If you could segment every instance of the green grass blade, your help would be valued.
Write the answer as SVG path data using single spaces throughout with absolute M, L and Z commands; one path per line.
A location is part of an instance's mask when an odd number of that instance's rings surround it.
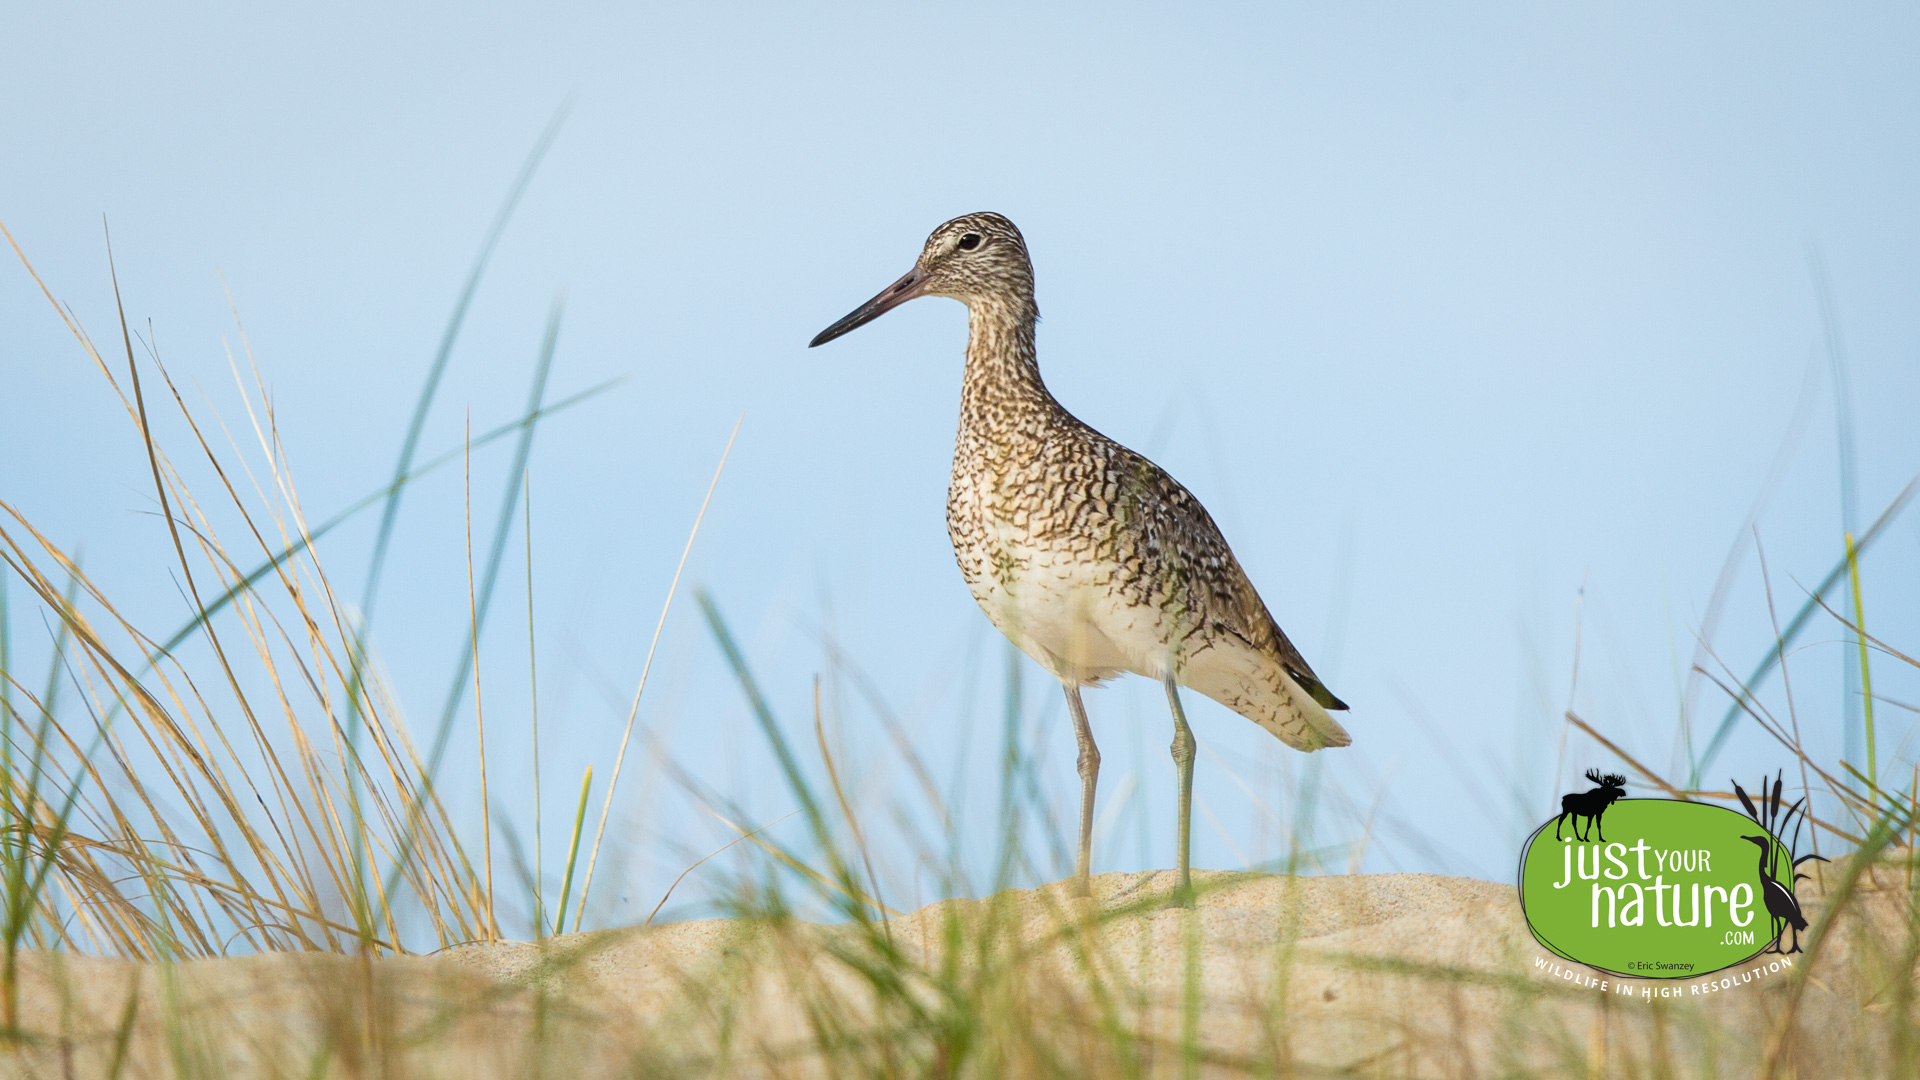
M 1877 761 L 1871 680 L 1857 553 L 1852 533 L 1848 531 L 1845 535 L 1846 552 L 1854 611 L 1855 635 L 1859 657 L 1859 675 L 1861 680 L 1864 714 L 1864 732 L 1868 781 L 1877 791 Z
M 484 625 L 501 568 L 536 428 L 532 422 L 522 427 L 498 513 L 484 577 L 475 600 L 468 633 L 463 636 L 460 659 L 441 712 L 433 743 L 423 767 L 417 795 L 409 802 L 407 828 L 387 880 L 385 894 L 392 894 L 410 859 L 421 819 L 432 796 L 432 789 L 451 737 L 455 716 L 464 697 L 476 660 L 477 644 Z M 550 314 L 529 393 L 528 415 L 539 413 L 558 340 L 564 305 L 557 299 Z
M 1729 707 L 1690 775 L 1689 788 L 1699 788 L 1701 775 L 1711 766 L 1743 711 L 1746 703 L 1764 678 L 1777 666 L 1788 647 L 1806 627 L 1820 606 L 1823 597 L 1833 589 L 1848 572 L 1848 560 L 1843 556 L 1816 588 L 1781 633 L 1777 641 L 1769 645 L 1766 655 L 1742 684 L 1741 694 Z M 1920 489 L 1920 475 L 1916 475 L 1894 498 L 1866 531 L 1858 537 L 1857 550 L 1863 553 L 1902 512 Z
M 534 613 L 533 540 L 531 520 L 531 472 L 523 474 L 523 538 L 525 543 L 528 626 L 528 643 L 531 723 L 534 836 L 534 922 L 543 934 L 547 919 L 542 889 L 543 875 L 543 845 L 537 666 Z
M 465 443 L 430 459 L 404 476 L 360 498 L 251 571 L 206 606 L 205 611 L 172 635 L 160 646 L 159 653 L 165 655 L 184 641 L 208 618 L 217 613 L 282 565 L 306 550 L 336 528 L 405 486 L 460 458 L 467 448 Z M 624 380 L 614 378 L 522 415 L 473 439 L 471 446 L 476 450 L 610 390 Z
M 108 1080 L 118 1080 L 127 1061 L 140 1001 L 138 976 L 131 980 L 126 1000 L 121 1013 L 120 1021 L 115 1030 L 113 1052 L 107 1074 Z
M 366 668 L 365 645 L 369 634 L 384 566 L 397 519 L 402 491 L 401 479 L 407 475 L 456 340 L 484 272 L 513 213 L 557 135 L 572 104 L 564 102 L 543 130 L 510 188 L 485 236 L 453 309 L 415 407 L 385 500 L 360 605 L 360 620 L 347 650 L 351 671 L 347 694 L 346 744 L 350 752 L 358 754 L 361 723 L 360 700 Z M 363 837 L 360 780 L 357 771 L 348 770 L 349 812 L 353 820 L 354 848 L 351 859 L 355 878 L 351 899 L 364 938 L 371 937 L 371 928 L 366 925 L 365 887 L 361 881 Z M 383 895 L 391 893 L 391 880 Z
M 529 424 L 522 427 L 501 500 L 484 575 L 476 598 L 471 627 L 463 638 L 464 648 L 443 708 L 434 748 L 428 759 L 428 776 L 434 775 L 451 731 L 452 721 L 466 692 L 475 658 L 475 641 L 483 629 L 498 579 L 528 463 L 536 426 Z M 529 392 L 528 414 L 538 414 L 544 395 L 558 339 L 564 308 L 560 301 L 556 301 L 550 313 Z
M 996 892 L 1010 887 L 1021 854 L 1019 796 L 1019 784 L 1024 774 L 1021 732 L 1023 696 L 1021 655 L 1010 642 L 1004 650 L 1007 664 L 1003 716 L 1004 725 L 999 816 L 1001 849 L 993 887 Z
M 712 632 L 764 735 L 773 750 L 789 787 L 799 802 L 816 844 L 830 864 L 832 882 L 826 892 L 846 916 L 865 925 L 870 920 L 869 901 L 831 835 L 819 802 L 805 778 L 771 711 L 711 594 L 701 589 L 696 597 Z
M 748 702 L 751 711 L 773 750 L 789 786 L 801 803 L 802 809 L 817 839 L 826 844 L 825 819 L 810 786 L 806 781 L 770 709 L 711 594 L 703 589 L 696 592 L 696 598 L 725 659 Z
M 7 585 L 8 575 L 0 571 L 0 811 L 10 818 L 18 815 L 14 800 L 13 724 L 14 717 L 11 689 L 10 610 L 8 604 Z
M 1854 429 L 1850 372 L 1836 302 L 1822 254 L 1817 245 L 1810 243 L 1806 252 L 1819 310 L 1832 388 L 1842 532 L 1854 534 L 1858 526 L 1858 480 L 1857 447 Z M 1861 730 L 1861 712 L 1856 698 L 1858 671 L 1841 655 L 1843 746 L 1848 754 L 1857 753 L 1860 745 L 1854 741 Z
M 589 764 L 584 775 L 569 846 L 569 853 L 564 874 L 562 891 L 556 913 L 553 934 L 557 936 L 564 932 L 564 925 L 580 844 L 592 780 L 592 768 Z
M 408 428 L 382 512 L 361 607 L 363 618 L 370 620 L 399 507 L 402 480 L 408 475 L 425 423 L 466 316 L 493 253 L 516 208 L 560 130 L 572 105 L 570 100 L 562 104 L 534 144 L 502 202 L 482 242 L 439 343 Z

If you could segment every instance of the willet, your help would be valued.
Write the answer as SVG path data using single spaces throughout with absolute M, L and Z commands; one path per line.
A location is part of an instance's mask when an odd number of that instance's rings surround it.
M 959 567 L 981 609 L 1004 635 L 1057 678 L 1064 689 L 1079 746 L 1078 769 L 1082 784 L 1076 890 L 1088 892 L 1092 819 L 1100 758 L 1079 691 L 1128 671 L 1161 681 L 1175 722 L 1171 751 L 1178 773 L 1177 903 L 1191 905 L 1190 836 L 1194 742 L 1177 689 L 1185 685 L 1229 707 L 1301 751 L 1347 745 L 1351 738 L 1325 711 L 1347 709 L 1318 679 L 1269 613 L 1208 513 L 1190 493 L 1152 462 L 1097 433 L 1062 407 L 1045 387 L 1036 361 L 1034 273 L 1021 232 L 1003 215 L 979 212 L 954 219 L 933 230 L 912 270 L 809 342 L 811 348 L 832 340 L 919 296 L 942 296 L 966 303 L 971 323 L 946 519 Z

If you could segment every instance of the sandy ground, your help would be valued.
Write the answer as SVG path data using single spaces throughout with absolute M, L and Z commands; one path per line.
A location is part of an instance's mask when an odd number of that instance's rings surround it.
M 1906 939 L 1903 883 L 1868 889 L 1816 964 L 1720 973 L 1734 985 L 1708 994 L 1686 983 L 1622 983 L 1558 963 L 1529 937 L 1511 885 L 1419 874 L 1300 878 L 1218 873 L 1196 874 L 1207 891 L 1194 913 L 1158 906 L 1170 873 L 1100 875 L 1092 902 L 1072 899 L 1064 885 L 937 904 L 872 929 L 714 919 L 461 949 L 434 957 L 362 959 L 321 954 L 269 955 L 156 967 L 80 956 L 21 955 L 19 1029 L 30 1034 L 0 1060 L 8 1076 L 343 1076 L 858 1075 L 901 1064 L 872 1049 L 875 1028 L 947 1031 L 946 986 L 971 985 L 981 1019 L 963 1030 L 976 1048 L 1005 1035 L 1007 1073 L 1082 1061 L 1090 1071 L 1177 1075 L 1182 1046 L 1196 1046 L 1205 1074 L 1328 1072 L 1386 1076 L 1752 1074 L 1782 1036 L 1783 1075 L 1854 1076 L 1883 1071 L 1887 1009 L 1907 1006 L 1892 977 Z M 923 1050 L 913 1072 L 939 1071 L 936 1037 L 894 1041 Z M 932 974 L 877 996 L 872 985 L 913 969 Z M 1812 914 L 1826 902 L 1807 885 L 1802 896 Z M 1141 1032 L 1140 1040 L 1114 1040 L 1111 1030 Z

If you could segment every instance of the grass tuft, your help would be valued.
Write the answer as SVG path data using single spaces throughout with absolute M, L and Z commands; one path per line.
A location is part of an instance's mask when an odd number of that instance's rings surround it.
M 696 592 L 704 622 L 777 770 L 781 816 L 760 819 L 668 758 L 663 769 L 733 837 L 686 866 L 639 927 L 582 932 L 588 891 L 660 629 L 655 629 L 590 846 L 584 842 L 595 768 L 584 769 L 555 905 L 547 905 L 537 814 L 531 874 L 505 813 L 495 822 L 484 779 L 478 813 L 444 802 L 434 780 L 470 681 L 482 749 L 479 644 L 516 508 L 528 535 L 528 675 L 535 683 L 529 451 L 538 422 L 598 391 L 546 403 L 561 314 L 553 307 L 521 417 L 418 465 L 418 429 L 503 215 L 460 299 L 391 484 L 317 527 L 309 526 L 266 392 L 241 385 L 256 446 L 218 454 L 156 354 L 138 354 L 127 320 L 111 366 L 70 318 L 77 342 L 125 403 L 192 620 L 171 636 L 149 635 L 123 614 L 83 563 L 0 500 L 0 1040 L 25 1072 L 82 1076 L 863 1076 L 964 1077 L 1912 1075 L 1920 1063 L 1915 981 L 1920 945 L 1914 850 L 1920 837 L 1920 769 L 1878 777 L 1869 646 L 1887 675 L 1920 663 L 1866 631 L 1859 556 L 1916 492 L 1910 484 L 1846 553 L 1744 682 L 1708 651 L 1699 673 L 1724 691 L 1732 711 L 1699 759 L 1669 778 L 1569 704 L 1565 722 L 1665 796 L 1741 803 L 1759 821 L 1812 839 L 1804 955 L 1769 959 L 1741 993 L 1659 999 L 1648 982 L 1603 995 L 1542 967 L 1508 885 L 1415 875 L 1315 875 L 1348 848 L 1315 839 L 1333 783 L 1309 766 L 1296 787 L 1284 859 L 1255 873 L 1196 872 L 1194 908 L 1169 910 L 1170 872 L 1103 873 L 1086 900 L 1059 884 L 1021 890 L 1063 863 L 1057 807 L 1047 798 L 1017 656 L 1005 668 L 995 851 L 971 864 L 960 844 L 961 791 L 943 794 L 904 725 L 831 641 L 825 659 L 874 707 L 923 806 L 892 806 L 904 835 L 936 821 L 939 833 L 917 845 L 910 888 L 876 842 L 870 769 L 829 742 L 832 697 L 813 681 L 813 753 L 780 716 L 711 591 Z M 512 434 L 516 443 L 485 557 L 474 559 L 469 498 L 465 651 L 426 753 L 415 746 L 375 656 L 366 613 L 340 601 L 315 542 L 355 510 L 382 505 L 373 583 L 403 488 L 434 469 Z M 1821 759 L 1806 742 L 1836 710 L 1794 699 L 1790 647 L 1822 611 L 1856 640 L 1866 717 L 1866 768 Z M 1736 725 L 1794 759 L 1800 786 L 1707 791 L 1698 780 Z M 679 885 L 701 869 L 729 919 L 654 923 Z M 495 825 L 512 847 L 527 896 L 493 879 Z M 661 625 L 733 443 L 730 437 L 674 574 Z M 1850 619 L 1824 602 L 1843 574 L 1851 587 Z M 972 896 L 967 865 L 993 867 L 986 895 Z M 19 632 L 39 620 L 29 673 Z M 503 940 L 520 909 L 532 942 Z M 945 900 L 919 905 L 922 873 Z M 185 432 L 178 456 L 159 429 Z M 1758 685 L 1777 669 L 1781 694 Z

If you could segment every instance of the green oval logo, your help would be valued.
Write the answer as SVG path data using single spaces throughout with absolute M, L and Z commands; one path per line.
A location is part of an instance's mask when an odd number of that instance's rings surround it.
M 1793 898 L 1794 854 L 1755 819 L 1716 805 L 1663 799 L 1628 799 L 1599 788 L 1587 795 L 1568 795 L 1565 812 L 1530 836 L 1520 862 L 1520 900 L 1531 931 L 1541 945 L 1565 959 L 1631 978 L 1689 978 L 1740 964 L 1778 946 L 1783 932 L 1804 930 L 1806 924 Z

